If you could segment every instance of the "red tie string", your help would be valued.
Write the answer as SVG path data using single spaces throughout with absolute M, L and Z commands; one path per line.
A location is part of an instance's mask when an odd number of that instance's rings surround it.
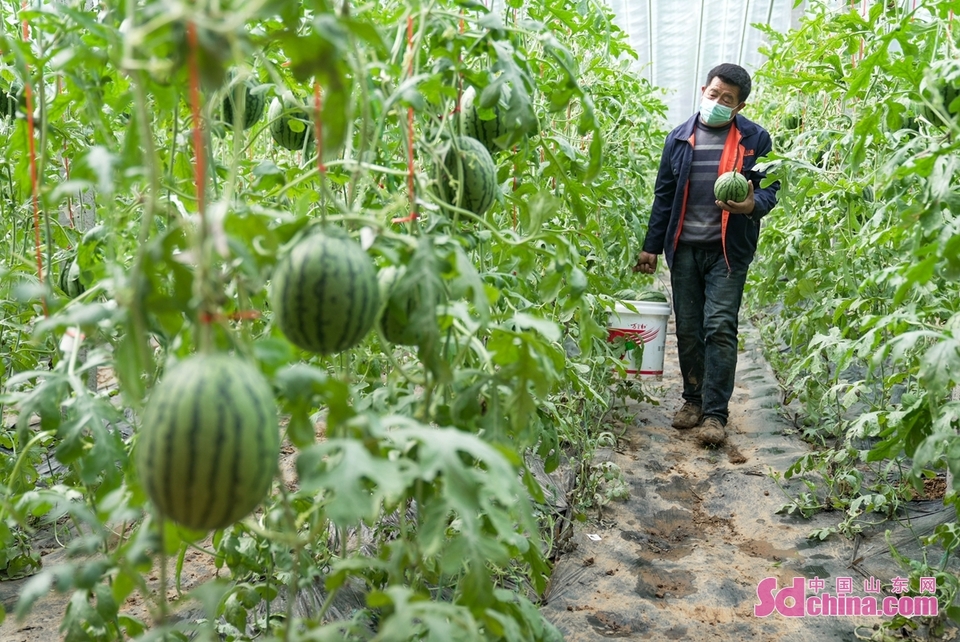
M 227 314 L 219 313 L 213 313 L 206 311 L 200 311 L 199 316 L 200 323 L 211 324 L 215 322 L 253 320 L 261 318 L 259 310 L 244 310 Z
M 411 212 L 407 217 L 395 218 L 392 222 L 396 223 L 411 222 L 416 220 L 418 216 L 416 201 L 415 186 L 414 147 L 414 108 L 409 105 L 407 113 L 407 132 L 408 190 L 411 206 Z M 407 19 L 407 39 L 409 60 L 408 65 L 408 73 L 412 78 L 414 67 L 413 63 L 414 57 L 413 45 L 414 25 L 412 13 Z
M 33 116 L 34 106 L 32 85 L 28 70 L 24 85 L 26 104 L 26 120 L 32 194 L 32 201 L 35 237 L 35 243 L 38 278 L 41 283 L 45 282 L 41 244 L 39 197 L 39 182 L 37 166 L 35 139 L 35 124 Z M 22 21 L 22 36 L 25 43 L 30 43 L 30 32 L 28 22 L 25 17 Z M 44 317 L 48 316 L 48 310 L 46 296 L 43 296 L 42 303 Z M 25 12 L 27 8 L 25 0 L 21 6 Z
M 322 111 L 322 99 L 320 85 L 318 81 L 314 82 L 314 97 L 315 117 L 314 119 L 317 150 L 317 167 L 321 179 L 325 176 L 326 168 L 323 159 L 323 134 Z
M 195 159 L 194 167 L 197 199 L 199 213 L 202 221 L 205 211 L 205 154 L 202 130 L 200 84 L 198 56 L 198 38 L 195 23 L 189 22 L 187 26 L 187 36 L 189 51 L 189 94 L 193 125 L 193 139 Z

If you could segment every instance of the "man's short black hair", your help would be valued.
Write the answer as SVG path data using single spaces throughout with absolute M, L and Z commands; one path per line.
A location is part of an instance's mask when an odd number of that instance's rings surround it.
M 719 77 L 723 82 L 738 87 L 739 102 L 745 102 L 751 91 L 752 83 L 750 74 L 741 66 L 731 63 L 723 63 L 714 67 L 708 74 L 706 83 L 708 86 L 715 77 Z

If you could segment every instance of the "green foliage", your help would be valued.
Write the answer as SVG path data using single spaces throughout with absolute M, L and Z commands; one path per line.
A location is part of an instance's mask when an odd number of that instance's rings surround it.
M 27 118 L 0 119 L 0 138 L 7 152 L 0 164 L 0 297 L 4 409 L 18 424 L 0 435 L 0 521 L 8 575 L 38 571 L 22 590 L 15 614 L 22 618 L 50 590 L 70 595 L 62 630 L 68 639 L 118 639 L 148 635 L 237 639 L 556 640 L 560 635 L 538 614 L 552 552 L 539 536 L 542 492 L 523 462 L 535 453 L 551 471 L 567 457 L 587 459 L 608 406 L 618 354 L 606 342 L 606 317 L 617 289 L 650 285 L 631 274 L 650 201 L 664 109 L 655 91 L 630 68 L 634 55 L 602 4 L 562 1 L 511 5 L 497 15 L 476 3 L 393 0 L 343 9 L 329 1 L 254 3 L 227 0 L 213 7 L 154 1 L 87 10 L 85 4 L 55 3 L 38 11 L 3 2 L 0 78 L 29 87 L 35 100 L 36 208 Z M 233 353 L 259 366 L 283 411 L 288 454 L 299 476 L 275 487 L 260 511 L 201 543 L 202 535 L 158 520 L 129 460 L 145 401 L 164 375 L 163 366 L 202 350 Z M 425 305 L 411 312 L 411 323 L 423 324 L 415 346 L 393 346 L 372 332 L 338 355 L 305 355 L 285 337 L 268 293 L 285 248 L 308 227 L 321 224 L 356 239 L 379 268 L 394 267 L 415 279 Z M 477 92 L 481 117 L 498 104 L 512 129 L 494 163 L 495 197 L 481 215 L 438 200 L 435 171 L 457 130 L 456 106 L 468 86 Z M 210 557 L 222 575 L 179 598 L 203 610 L 202 621 L 171 623 L 165 585 L 179 582 L 188 546 Z M 279 110 L 246 129 L 225 126 L 222 105 L 250 83 Z M 70 536 L 65 564 L 37 570 L 25 541 L 40 528 L 65 528 Z M 343 621 L 331 622 L 331 603 L 349 589 L 361 592 L 364 606 Z M 286 596 L 320 587 L 327 597 L 319 612 L 301 615 Z M 151 609 L 144 621 L 124 613 L 124 601 L 137 594 Z M 72 299 L 49 278 L 64 272 L 86 289 Z M 159 592 L 144 577 L 176 555 L 174 578 L 161 571 Z M 88 385 L 94 377 L 113 374 L 118 387 Z M 33 42 L 22 40 L 21 19 L 28 22 Z M 61 467 L 41 465 L 51 453 Z M 511 591 L 502 578 L 521 578 Z
M 823 449 L 796 462 L 781 479 L 799 478 L 804 485 L 787 490 L 786 511 L 808 515 L 823 508 L 843 511 L 839 526 L 814 533 L 821 538 L 837 532 L 851 537 L 877 516 L 876 523 L 895 513 L 924 479 L 948 468 L 956 474 L 960 412 L 956 395 L 960 381 L 960 286 L 960 228 L 957 217 L 958 127 L 951 90 L 960 72 L 949 18 L 951 2 L 930 2 L 915 11 L 874 3 L 867 13 L 829 10 L 823 3 L 813 3 L 796 30 L 784 35 L 769 31 L 768 61 L 757 74 L 758 95 L 775 135 L 774 153 L 768 158 L 771 180 L 781 180 L 780 204 L 765 221 L 762 248 L 749 285 L 748 302 L 804 435 Z M 935 568 L 943 573 L 956 547 L 949 540 L 954 525 L 948 525 L 928 542 L 940 544 L 948 552 Z M 956 476 L 944 502 L 956 504 L 960 483 Z M 940 597 L 945 606 L 953 599 L 953 592 Z

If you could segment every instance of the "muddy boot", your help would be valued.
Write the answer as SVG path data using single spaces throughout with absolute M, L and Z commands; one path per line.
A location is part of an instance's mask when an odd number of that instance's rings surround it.
M 705 446 L 718 446 L 724 443 L 726 439 L 726 433 L 725 428 L 721 420 L 715 417 L 709 416 L 703 420 L 697 435 L 700 442 Z
M 690 402 L 685 402 L 681 408 L 674 417 L 672 427 L 679 429 L 690 429 L 696 427 L 700 423 L 702 416 L 702 411 L 700 406 Z

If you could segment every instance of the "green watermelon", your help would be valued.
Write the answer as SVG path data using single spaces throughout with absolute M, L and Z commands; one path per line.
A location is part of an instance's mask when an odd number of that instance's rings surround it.
M 658 290 L 648 289 L 624 289 L 617 292 L 614 296 L 615 300 L 626 301 L 657 302 L 668 302 L 666 295 Z
M 26 112 L 26 102 L 23 87 L 20 83 L 13 82 L 8 91 L 0 90 L 0 116 L 7 118 L 12 118 L 16 116 L 18 109 L 22 112 Z
M 306 142 L 313 139 L 314 126 L 308 113 L 291 95 L 287 94 L 282 101 L 278 98 L 274 98 L 268 111 L 268 118 L 272 137 L 277 144 L 291 151 L 299 151 L 303 149 Z
M 491 154 L 498 152 L 505 148 L 496 140 L 502 137 L 506 137 L 509 133 L 505 116 L 505 112 L 499 104 L 493 106 L 493 117 L 484 119 L 478 110 L 476 92 L 473 87 L 469 87 L 463 94 L 460 111 L 461 117 L 461 128 L 462 134 L 476 139 L 481 142 Z
M 638 292 L 636 301 L 647 302 L 660 302 L 664 303 L 668 302 L 666 294 L 657 290 L 648 289 Z
M 894 103 L 893 102 L 884 119 L 885 131 L 890 132 L 897 132 L 901 130 L 908 130 L 917 131 L 918 128 L 916 116 L 916 112 L 913 105 L 907 104 Z
M 356 241 L 337 231 L 317 231 L 302 237 L 279 260 L 272 278 L 270 298 L 277 325 L 291 342 L 303 349 L 322 354 L 337 353 L 357 345 L 373 327 L 379 308 L 379 296 L 376 270 L 372 260 Z
M 951 120 L 956 118 L 960 112 L 960 108 L 951 108 L 952 103 L 960 96 L 960 90 L 950 82 L 944 81 L 933 91 L 928 90 L 924 92 L 926 97 L 932 103 L 936 109 L 923 105 L 922 112 L 925 118 L 931 123 L 935 125 L 949 125 Z
M 481 142 L 474 138 L 466 136 L 458 136 L 453 138 L 450 146 L 444 155 L 437 180 L 441 199 L 446 203 L 482 216 L 492 204 L 498 191 L 496 180 L 496 167 L 489 152 Z
M 861 196 L 865 203 L 872 203 L 875 198 L 874 188 L 870 185 L 864 185 L 861 191 Z
M 85 288 L 80 279 L 80 271 L 79 266 L 75 258 L 70 258 L 62 265 L 58 283 L 61 290 L 71 299 L 75 298 L 84 292 Z
M 379 270 L 378 277 L 381 299 L 386 303 L 379 319 L 379 324 L 385 338 L 393 344 L 410 346 L 419 345 L 427 335 L 429 330 L 423 322 L 428 318 L 433 318 L 431 311 L 423 306 L 436 306 L 436 301 L 430 299 L 422 285 L 409 277 L 404 266 L 389 266 Z
M 720 175 L 715 182 L 714 189 L 716 199 L 722 202 L 732 201 L 735 202 L 741 202 L 746 198 L 749 192 L 748 182 L 742 174 L 734 170 Z
M 918 122 L 915 114 L 909 113 L 904 117 L 902 124 L 902 129 L 910 130 L 916 132 L 919 130 Z
M 222 119 L 228 127 L 232 127 L 234 123 L 234 106 L 242 106 L 243 112 L 241 119 L 242 128 L 246 130 L 260 120 L 263 115 L 266 100 L 262 91 L 255 91 L 257 85 L 251 78 L 243 83 L 235 85 L 229 90 L 222 103 Z
M 136 468 L 146 493 L 163 516 L 191 529 L 208 530 L 225 528 L 249 514 L 267 495 L 278 467 L 280 440 L 276 407 L 271 387 L 257 368 L 240 358 L 225 354 L 197 354 L 185 359 L 170 370 L 152 392 L 143 415 L 135 455 Z

